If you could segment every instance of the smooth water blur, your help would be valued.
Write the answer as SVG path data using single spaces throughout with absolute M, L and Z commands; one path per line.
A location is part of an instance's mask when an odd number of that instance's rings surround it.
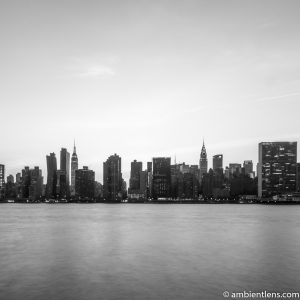
M 300 290 L 300 206 L 226 205 L 212 205 L 98 204 L 69 204 L 63 205 L 31 204 L 1 204 L 0 212 L 0 299 L 73 299 L 224 299 L 222 293 L 226 290 L 232 292 L 253 291 L 258 292 L 263 290 L 292 292 Z

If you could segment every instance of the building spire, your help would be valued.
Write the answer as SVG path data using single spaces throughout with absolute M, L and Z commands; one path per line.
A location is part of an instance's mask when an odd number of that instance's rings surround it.
M 75 139 L 74 140 L 74 145 L 73 150 L 73 154 L 76 154 L 76 150 Z

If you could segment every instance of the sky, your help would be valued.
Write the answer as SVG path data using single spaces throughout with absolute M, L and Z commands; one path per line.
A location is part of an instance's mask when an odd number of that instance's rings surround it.
M 0 0 L 0 105 L 1 125 L 0 162 L 6 166 L 6 175 L 19 173 L 24 166 L 41 166 L 46 182 L 46 155 L 54 151 L 58 159 L 61 147 L 66 147 L 72 154 L 73 142 L 75 138 L 80 167 L 87 166 L 95 171 L 97 180 L 102 182 L 103 162 L 111 155 L 116 153 L 121 156 L 123 177 L 128 181 L 131 161 L 135 159 L 144 163 L 157 156 L 167 156 L 187 164 L 198 164 L 204 138 L 208 156 L 209 167 L 212 167 L 212 155 L 223 153 L 225 165 L 250 159 L 256 164 L 258 157 L 258 143 L 264 141 L 299 141 L 300 113 L 300 1 L 280 0 L 263 1 L 199 0 L 138 0 L 79 1 L 75 0 L 28 1 Z

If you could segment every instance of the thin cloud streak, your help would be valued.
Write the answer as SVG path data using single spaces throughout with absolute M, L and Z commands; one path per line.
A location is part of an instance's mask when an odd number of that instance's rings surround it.
M 276 96 L 264 97 L 256 99 L 255 102 L 265 102 L 274 100 L 278 100 L 282 99 L 289 98 L 297 96 L 300 96 L 300 92 L 294 92 L 296 93 L 292 93 Z

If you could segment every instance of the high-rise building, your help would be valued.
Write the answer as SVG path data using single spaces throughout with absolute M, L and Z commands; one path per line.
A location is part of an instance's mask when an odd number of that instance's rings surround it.
M 34 167 L 34 169 L 30 169 L 30 177 L 29 194 L 29 198 L 30 200 L 35 201 L 41 198 L 43 189 L 43 183 L 42 170 L 38 167 Z
M 31 173 L 29 167 L 30 166 L 25 166 L 23 170 L 22 169 L 21 190 L 21 197 L 24 198 L 29 198 L 29 188 L 31 180 Z
M 14 184 L 14 176 L 13 175 L 9 175 L 8 177 L 7 175 L 7 183 L 11 183 Z
M 67 150 L 66 148 L 61 148 L 60 157 L 60 170 L 65 172 L 66 174 L 66 178 L 67 188 L 69 188 L 70 182 L 70 154 Z
M 95 172 L 91 170 L 89 170 L 87 166 L 83 166 L 83 169 L 77 169 L 75 172 L 75 191 L 76 197 L 80 197 L 78 198 L 83 199 L 85 198 L 90 199 L 94 198 L 95 186 Z
M 202 149 L 200 154 L 199 167 L 199 182 L 201 183 L 203 176 L 203 175 L 207 173 L 208 169 L 207 153 L 206 150 L 205 145 L 203 140 L 203 144 Z
M 121 168 L 121 157 L 120 157 L 116 154 L 109 156 L 109 158 L 103 164 L 103 181 L 104 195 L 104 199 L 108 201 L 119 201 L 122 199 L 123 195 L 122 186 L 123 182 Z
M 300 192 L 300 163 L 297 163 L 297 191 Z
M 5 166 L 2 164 L 0 164 L 0 199 L 4 198 L 5 180 Z
M 236 176 L 241 174 L 242 172 L 242 168 L 241 164 L 237 163 L 230 163 L 229 165 L 229 169 L 230 177 L 232 177 L 233 175 L 237 175 Z
M 62 170 L 57 170 L 56 174 L 57 174 L 56 195 L 59 199 L 65 199 L 67 198 L 69 194 L 69 190 L 68 188 L 66 171 Z
M 76 151 L 75 141 L 74 140 L 74 145 L 73 152 L 71 160 L 71 195 L 74 196 L 75 194 L 75 173 L 78 168 L 78 159 Z
M 258 197 L 268 197 L 272 196 L 291 193 L 296 191 L 297 163 L 297 142 L 263 142 L 259 144 L 259 155 L 258 178 Z
M 57 162 L 56 158 L 55 153 L 49 153 L 51 154 L 46 156 L 47 166 L 47 177 L 46 196 L 48 198 L 55 198 L 56 196 L 57 175 Z
M 253 164 L 252 160 L 245 160 L 243 164 L 244 171 L 245 175 L 249 175 L 250 176 L 253 172 Z
M 139 162 L 135 160 L 132 162 L 131 163 L 131 168 L 129 184 L 129 193 L 135 194 L 140 192 L 140 175 L 142 171 L 142 162 Z
M 1 164 L 0 165 L 0 189 L 4 189 L 5 185 L 5 165 Z
M 154 199 L 163 198 L 167 198 L 171 197 L 171 158 L 169 157 L 156 157 L 158 158 L 153 158 L 153 165 L 152 186 L 152 196 Z
M 218 170 L 223 170 L 223 155 L 221 154 L 216 154 L 218 155 L 214 155 L 213 158 L 213 171 L 216 172 Z
M 21 185 L 20 190 L 20 197 L 30 199 L 28 200 L 34 201 L 38 200 L 41 198 L 43 190 L 43 183 L 42 170 L 38 167 L 37 166 L 32 169 L 30 169 L 27 165 L 22 171 Z

